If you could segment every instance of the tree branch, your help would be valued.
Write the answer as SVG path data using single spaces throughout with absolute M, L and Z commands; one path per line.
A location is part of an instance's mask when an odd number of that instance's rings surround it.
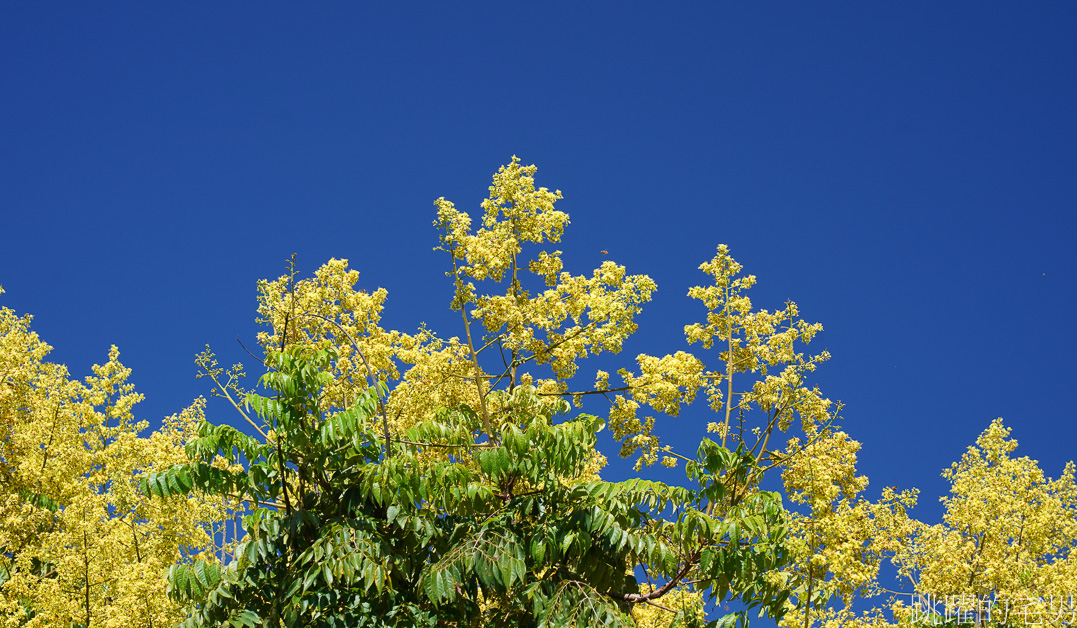
M 660 587 L 646 594 L 633 593 L 607 592 L 606 595 L 613 599 L 631 604 L 644 603 L 650 603 L 651 600 L 659 599 L 666 594 L 681 582 L 699 560 L 699 551 L 697 550 L 688 559 L 685 563 L 672 578 Z

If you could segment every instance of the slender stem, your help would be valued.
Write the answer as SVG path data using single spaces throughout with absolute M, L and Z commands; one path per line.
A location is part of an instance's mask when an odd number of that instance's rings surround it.
M 285 510 L 287 516 L 291 516 L 292 510 L 287 488 L 286 475 L 286 468 L 284 462 L 284 458 L 281 446 L 281 439 L 278 439 L 276 444 L 277 446 L 278 464 L 280 476 L 280 481 L 281 489 L 284 501 Z
M 469 381 L 474 379 L 474 375 L 464 375 L 455 373 L 451 373 L 442 371 L 441 374 L 446 377 L 453 377 L 461 379 L 469 380 Z M 504 372 L 500 375 L 482 375 L 481 378 L 488 380 L 498 380 L 503 378 L 507 375 Z M 540 394 L 560 394 L 558 393 L 537 393 Z
M 665 606 L 659 604 L 649 600 L 645 600 L 644 603 L 651 606 L 655 607 L 668 612 L 676 614 L 678 611 Z
M 674 452 L 672 450 L 668 445 L 666 448 L 662 450 L 665 453 L 681 459 L 688 462 L 697 462 L 692 459 Z
M 396 442 L 415 446 L 426 447 L 449 448 L 483 448 L 495 446 L 490 443 L 476 443 L 462 444 L 448 444 L 421 442 L 410 441 L 397 438 Z
M 88 553 L 88 541 L 86 532 L 83 530 L 84 550 L 85 590 L 85 606 L 86 622 L 85 624 L 88 628 L 91 624 L 90 588 L 89 558 Z
M 279 509 L 283 508 L 285 506 L 281 503 L 270 501 L 262 501 L 229 494 L 222 494 L 226 497 L 237 500 L 237 502 L 267 506 Z
M 814 581 L 814 571 L 811 561 L 811 557 L 815 555 L 817 551 L 818 543 L 815 527 L 817 516 L 815 510 L 815 506 L 813 503 L 810 526 L 811 542 L 811 554 L 808 559 L 807 570 L 808 574 L 807 602 L 805 610 L 804 628 L 810 628 L 810 618 L 812 607 L 812 596 Z M 815 484 L 814 470 L 809 456 L 808 462 L 808 466 L 811 490 L 814 492 L 814 482 Z
M 486 404 L 485 395 L 482 384 L 482 376 L 470 328 L 470 323 L 466 310 L 466 303 L 459 303 L 460 309 L 463 321 L 473 369 L 473 378 L 477 391 L 481 414 L 485 430 L 490 440 L 495 438 Z M 460 278 L 455 251 L 450 251 L 454 273 L 458 284 L 462 282 Z
M 211 378 L 218 387 L 223 393 L 223 395 L 240 414 L 264 439 L 268 439 L 267 435 L 249 416 L 242 408 L 232 397 L 226 388 L 217 380 L 216 376 L 211 374 Z
M 55 408 L 52 426 L 51 428 L 48 442 L 42 450 L 43 456 L 42 465 L 40 471 L 42 473 L 44 472 L 49 456 L 49 452 L 55 436 L 59 410 L 59 402 Z
M 628 391 L 641 387 L 627 386 L 606 389 L 600 390 L 595 390 L 575 392 L 538 392 L 537 394 L 541 396 L 567 396 L 586 395 L 603 394 Z
M 727 393 L 725 419 L 721 445 L 725 447 L 730 428 L 733 396 L 733 390 L 732 379 L 734 362 L 733 349 L 733 331 L 731 322 L 728 303 L 729 295 L 728 285 L 725 289 L 725 307 L 728 330 L 727 347 L 726 375 L 727 381 Z
M 804 452 L 810 445 L 820 438 L 823 434 L 832 424 L 834 419 L 832 417 L 811 439 L 807 440 L 803 446 L 794 452 L 779 459 L 775 458 L 775 462 L 759 470 L 758 473 L 762 474 L 774 467 L 778 466 L 784 462 L 790 460 L 797 455 Z
M 498 343 L 503 339 L 503 334 L 496 334 L 492 339 L 488 341 L 480 348 L 475 353 L 482 353 L 486 349 L 493 345 L 493 344 Z
M 544 354 L 548 354 L 554 349 L 564 343 L 584 333 L 596 325 L 596 321 L 592 321 L 564 336 L 544 349 L 542 353 Z M 541 354 L 535 353 L 519 361 L 519 365 L 535 359 Z

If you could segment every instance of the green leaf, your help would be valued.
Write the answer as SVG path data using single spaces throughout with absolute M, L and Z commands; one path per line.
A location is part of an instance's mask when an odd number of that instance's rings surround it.
M 234 627 L 244 626 L 248 628 L 256 628 L 263 626 L 264 622 L 258 614 L 250 610 L 244 610 L 228 621 Z

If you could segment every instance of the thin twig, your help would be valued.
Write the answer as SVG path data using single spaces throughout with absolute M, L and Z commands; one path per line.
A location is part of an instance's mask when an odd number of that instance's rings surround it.
M 223 395 L 241 415 L 262 437 L 264 439 L 268 440 L 268 436 L 250 417 L 239 405 L 232 397 L 229 393 L 227 388 L 218 381 L 215 375 L 210 374 L 211 378 L 218 387 L 223 393 Z
M 675 614 L 680 612 L 665 606 L 661 605 L 650 600 L 645 600 L 644 603 L 646 604 Z
M 437 443 L 417 442 L 405 440 L 400 438 L 395 438 L 396 442 L 415 446 L 428 447 L 453 448 L 487 448 L 496 446 L 492 443 L 481 443 L 459 444 L 447 444 Z
M 264 368 L 265 364 L 263 359 L 259 358 L 250 351 L 246 347 L 237 335 L 236 340 L 247 354 L 258 361 Z
M 645 387 L 653 383 L 647 383 L 640 386 L 627 386 L 598 390 L 594 390 L 575 392 L 537 392 L 536 395 L 547 396 L 569 396 L 602 394 L 604 395 L 610 393 L 630 391 L 635 389 Z
M 377 383 L 371 368 L 365 356 L 359 348 L 355 340 L 345 328 L 335 321 L 327 317 L 317 314 L 304 312 L 299 315 L 314 317 L 321 319 L 337 327 L 347 337 L 356 353 L 362 359 L 368 375 L 368 384 L 374 386 L 379 409 L 383 419 L 383 429 L 386 446 L 386 458 L 392 458 L 391 438 L 388 426 L 388 419 L 384 403 L 382 402 L 380 390 L 378 390 Z

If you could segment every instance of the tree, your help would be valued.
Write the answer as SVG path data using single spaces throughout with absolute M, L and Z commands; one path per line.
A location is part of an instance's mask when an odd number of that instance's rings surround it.
M 791 429 L 811 433 L 833 420 L 832 404 L 807 382 L 811 372 L 829 355 L 801 353 L 822 327 L 802 320 L 793 302 L 774 312 L 754 309 L 746 293 L 754 284 L 724 246 L 701 268 L 714 282 L 688 292 L 707 307 L 706 321 L 685 327 L 687 339 L 717 353 L 716 369 L 684 350 L 661 357 L 638 355 L 636 371 L 619 370 L 620 384 L 611 384 L 609 372 L 597 371 L 593 386 L 576 386 L 579 359 L 603 352 L 619 352 L 636 327 L 635 317 L 655 289 L 654 281 L 607 261 L 588 276 L 565 273 L 560 250 L 524 250 L 559 241 L 569 216 L 553 208 L 561 194 L 534 186 L 535 169 L 514 159 L 495 174 L 479 229 L 471 231 L 471 217 L 443 198 L 436 201 L 440 247 L 448 256 L 462 335 L 444 338 L 425 328 L 411 335 L 380 327 L 386 291 L 356 289 L 358 274 L 343 260 L 330 260 L 309 279 L 297 280 L 294 265 L 286 276 L 259 284 L 259 320 L 269 327 L 260 336 L 276 404 L 293 393 L 274 387 L 287 355 L 317 396 L 288 402 L 305 409 L 296 420 L 308 426 L 329 425 L 381 386 L 376 415 L 359 421 L 364 431 L 349 456 L 380 449 L 379 458 L 356 462 L 381 491 L 367 513 L 379 544 L 391 532 L 400 512 L 411 512 L 448 537 L 427 539 L 436 552 L 420 561 L 429 568 L 453 557 L 450 588 L 396 590 L 378 604 L 417 609 L 443 620 L 448 598 L 469 611 L 452 622 L 556 621 L 546 602 L 555 598 L 527 587 L 569 576 L 612 622 L 626 622 L 633 606 L 657 604 L 667 596 L 737 598 L 779 615 L 786 581 L 784 535 L 779 496 L 759 488 L 765 474 L 793 456 L 773 450 L 771 437 Z M 145 485 L 150 492 L 253 490 L 247 498 L 269 495 L 269 482 L 280 483 L 278 509 L 302 520 L 294 496 L 315 485 L 302 475 L 319 464 L 271 448 L 292 438 L 276 413 L 249 414 L 270 399 L 242 391 L 235 377 L 242 369 L 225 374 L 208 351 L 199 360 L 258 436 L 242 450 L 252 469 L 277 467 L 276 476 L 248 470 L 246 484 L 207 470 L 205 456 L 232 450 L 232 439 L 197 450 L 194 461 Z M 556 550 L 528 541 L 520 570 L 491 581 L 478 571 L 485 541 L 453 544 L 510 525 L 514 539 L 542 538 L 553 524 L 584 526 L 573 539 L 607 536 L 615 550 L 601 555 L 601 575 L 573 566 L 587 548 L 568 540 Z M 690 489 L 643 482 L 607 483 L 598 478 L 605 459 L 594 447 L 594 431 L 607 424 L 638 470 L 659 461 L 668 466 L 685 465 Z M 702 388 L 719 419 L 708 424 L 719 440 L 702 439 L 697 452 L 676 452 L 661 442 L 651 410 L 675 418 Z M 556 424 L 568 407 L 601 397 L 612 400 L 604 422 L 582 415 Z M 495 497 L 469 506 L 439 501 L 442 495 L 471 484 Z M 214 587 L 191 586 L 198 608 L 192 621 L 208 621 Z M 445 472 L 463 483 L 409 488 L 416 469 L 434 479 Z M 232 587 L 247 562 L 226 573 L 218 586 Z M 280 516 L 261 512 L 246 524 L 254 545 L 260 518 Z M 238 623 L 248 608 L 221 603 Z M 387 582 L 429 582 L 420 570 L 412 579 L 390 578 Z M 496 551 L 511 562 L 516 540 Z M 581 513 L 594 508 L 613 528 Z M 306 613 L 302 594 L 289 612 Z M 316 526 L 303 532 L 319 540 L 323 530 Z M 201 431 L 207 438 L 223 428 L 205 426 Z M 743 612 L 718 621 L 747 621 Z M 456 537 L 439 527 L 452 520 Z M 318 485 L 317 495 L 339 489 Z M 251 610 L 276 616 L 285 610 Z M 274 555 L 293 555 L 279 546 Z
M 1058 480 L 1046 477 L 1035 460 L 1011 455 L 1018 445 L 998 418 L 983 432 L 961 458 L 942 474 L 951 484 L 950 495 L 940 499 L 947 507 L 941 524 L 921 526 L 910 542 L 898 551 L 893 561 L 918 592 L 939 602 L 933 610 L 945 615 L 944 603 L 949 602 L 951 619 L 960 606 L 966 618 L 996 625 L 1020 626 L 1047 623 L 1072 623 L 1077 614 L 1071 595 L 1077 584 L 1077 563 L 1073 552 L 1077 542 L 1077 493 L 1073 462 L 1068 462 Z M 912 619 L 909 607 L 898 607 L 898 618 Z
M 112 346 L 106 363 L 95 368 L 84 384 L 70 378 L 65 367 L 45 361 L 50 349 L 30 328 L 31 318 L 0 307 L 0 577 L 0 618 L 5 626 L 165 626 L 178 620 L 180 607 L 168 600 L 161 573 L 183 553 L 213 561 L 212 523 L 225 515 L 221 503 L 196 495 L 170 502 L 147 500 L 138 490 L 137 479 L 145 470 L 162 470 L 185 459 L 183 443 L 202 420 L 202 402 L 167 420 L 162 429 L 146 438 L 137 436 L 147 425 L 134 419 L 133 406 L 142 398 L 127 381 L 130 371 L 119 362 L 119 351 Z
M 790 628 L 820 626 L 961 625 L 1016 626 L 1069 624 L 1077 617 L 1072 592 L 1077 581 L 1077 566 L 1072 557 L 1077 541 L 1077 495 L 1073 462 L 1067 464 L 1058 480 L 1047 479 L 1035 460 L 1011 456 L 1018 443 L 1010 437 L 1000 418 L 992 423 L 958 461 L 942 473 L 951 485 L 950 495 L 940 498 L 946 507 L 942 522 L 932 525 L 914 519 L 909 512 L 916 502 L 916 489 L 900 492 L 887 487 L 875 504 L 859 496 L 868 480 L 855 475 L 856 453 L 860 445 L 841 432 L 823 432 L 784 473 L 786 490 L 792 501 L 809 506 L 809 513 L 791 515 L 789 545 L 796 586 L 781 624 Z M 880 563 L 888 559 L 897 567 L 899 579 L 911 589 L 903 596 L 855 613 L 855 602 L 887 591 L 878 584 Z

